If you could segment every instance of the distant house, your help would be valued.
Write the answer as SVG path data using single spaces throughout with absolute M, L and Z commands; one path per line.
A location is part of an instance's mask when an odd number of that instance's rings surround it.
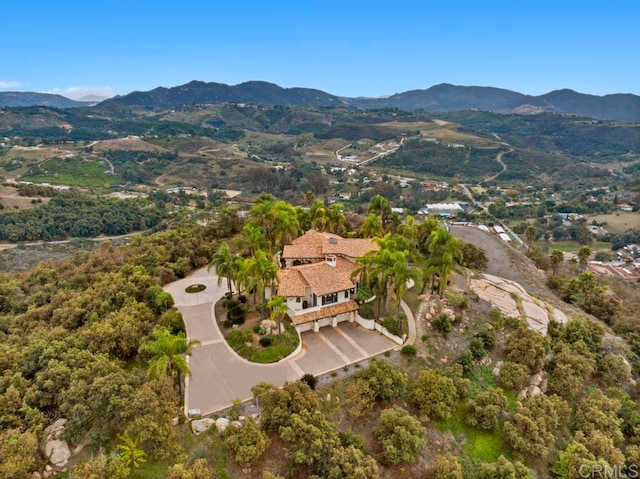
M 432 204 L 426 204 L 422 209 L 418 211 L 419 214 L 428 215 L 437 215 L 445 217 L 449 217 L 464 211 L 463 207 L 458 203 L 436 203 Z
M 354 299 L 359 284 L 358 278 L 352 276 L 357 267 L 356 259 L 365 255 L 368 251 L 377 250 L 378 246 L 370 239 L 343 238 L 334 234 L 310 230 L 284 247 L 281 257 L 285 267 L 278 272 L 277 287 L 277 294 L 285 297 L 289 315 L 298 331 L 317 331 L 322 327 L 330 325 L 334 326 L 343 321 L 355 322 L 358 306 Z

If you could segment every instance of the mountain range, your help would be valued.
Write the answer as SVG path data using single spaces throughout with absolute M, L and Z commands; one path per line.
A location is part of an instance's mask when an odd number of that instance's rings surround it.
M 481 110 L 502 113 L 530 114 L 544 112 L 579 115 L 599 119 L 640 122 L 640 96 L 629 94 L 614 94 L 602 96 L 584 94 L 568 89 L 557 90 L 538 96 L 534 96 L 500 88 L 441 84 L 422 90 L 413 90 L 379 98 L 350 98 L 336 96 L 317 89 L 303 88 L 285 88 L 264 81 L 251 81 L 233 85 L 211 82 L 193 81 L 186 84 L 170 88 L 160 87 L 145 92 L 137 91 L 103 101 L 96 107 L 100 109 L 171 109 L 187 104 L 244 103 L 290 106 L 310 105 L 327 107 L 338 106 L 349 108 L 396 108 L 408 111 L 420 110 L 429 111 Z M 91 106 L 86 102 L 77 102 L 58 95 L 24 92 L 0 92 L 0 106 L 22 106 L 43 105 L 64 108 Z
M 33 92 L 0 91 L 0 107 L 19 107 L 42 106 L 46 106 L 58 108 L 74 108 L 91 106 L 96 104 L 96 101 L 77 101 L 58 94 L 53 94 Z

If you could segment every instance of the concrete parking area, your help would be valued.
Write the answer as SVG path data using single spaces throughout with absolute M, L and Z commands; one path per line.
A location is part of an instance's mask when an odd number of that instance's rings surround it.
M 302 334 L 303 346 L 303 353 L 288 361 L 306 373 L 319 375 L 338 368 L 355 363 L 398 347 L 398 345 L 379 333 L 366 330 L 354 323 L 341 323 L 336 327 L 323 327 L 318 333 L 306 332 Z

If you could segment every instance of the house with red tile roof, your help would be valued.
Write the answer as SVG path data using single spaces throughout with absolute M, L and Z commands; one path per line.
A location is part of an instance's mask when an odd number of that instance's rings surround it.
M 370 251 L 378 249 L 378 245 L 370 239 L 344 238 L 334 234 L 310 230 L 284 247 L 281 258 L 285 267 L 278 272 L 277 287 L 277 294 L 287 298 L 288 314 L 299 332 L 312 330 L 317 331 L 321 327 L 330 325 L 334 326 L 343 321 L 355 321 L 358 306 L 354 298 L 358 286 L 357 277 L 352 276 L 357 267 L 356 260 Z

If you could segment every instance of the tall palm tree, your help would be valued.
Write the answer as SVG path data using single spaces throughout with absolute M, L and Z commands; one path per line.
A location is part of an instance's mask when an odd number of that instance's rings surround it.
M 420 252 L 424 254 L 428 254 L 427 243 L 428 238 L 434 231 L 440 227 L 437 218 L 427 218 L 426 220 L 420 223 L 417 227 L 417 242 Z
M 329 219 L 328 224 L 328 231 L 335 234 L 342 234 L 347 230 L 346 226 L 347 220 L 343 213 L 343 208 L 341 204 L 337 203 L 332 203 L 326 210 L 326 214 Z
M 258 251 L 254 256 L 245 260 L 245 267 L 250 287 L 254 290 L 254 304 L 258 304 L 255 299 L 256 295 L 260 298 L 260 304 L 261 318 L 264 319 L 264 305 L 265 293 L 267 285 L 273 285 L 278 269 L 277 265 L 270 258 L 265 251 Z
M 437 228 L 430 236 L 427 241 L 427 249 L 429 253 L 428 266 L 433 270 L 432 281 L 432 286 L 435 279 L 435 274 L 439 276 L 438 291 L 442 299 L 447 283 L 449 274 L 452 270 L 456 270 L 463 260 L 463 243 L 452 235 L 446 228 Z
M 300 234 L 300 224 L 294 207 L 283 201 L 279 201 L 274 206 L 274 220 L 273 235 L 274 241 L 272 247 L 279 243 L 281 248 L 290 242 Z
M 550 256 L 550 261 L 552 268 L 554 276 L 555 275 L 557 274 L 558 269 L 564 258 L 564 255 L 562 251 L 558 249 L 555 249 L 551 251 Z
M 237 260 L 238 256 L 232 253 L 227 242 L 222 242 L 218 251 L 218 252 L 213 255 L 208 267 L 208 272 L 211 268 L 215 268 L 215 271 L 218 276 L 218 286 L 221 286 L 223 278 L 226 278 L 228 291 L 229 293 L 233 293 L 232 288 L 232 282 L 235 278 L 237 270 Z
M 393 212 L 391 206 L 391 204 L 387 198 L 381 195 L 375 195 L 370 201 L 368 211 L 369 214 L 377 214 L 380 218 L 382 228 L 385 233 L 390 231 L 394 218 Z
M 420 277 L 420 269 L 410 264 L 410 253 L 407 251 L 398 251 L 393 254 L 394 263 L 389 274 L 390 282 L 393 290 L 394 304 L 396 311 L 396 319 L 399 319 L 400 306 L 403 297 L 408 287 L 409 280 L 416 282 Z
M 591 254 L 591 249 L 587 246 L 582 246 L 577 250 L 577 255 L 579 262 L 580 267 L 580 271 L 585 271 L 587 267 L 587 265 L 588 259 Z
M 525 237 L 528 244 L 528 251 L 531 251 L 531 248 L 535 239 L 536 233 L 536 229 L 533 225 L 529 224 L 526 228 L 525 233 Z
M 361 226 L 359 232 L 361 236 L 367 238 L 380 237 L 384 235 L 384 230 L 381 218 L 378 214 L 370 213 L 367 217 L 364 222 Z
M 288 309 L 286 302 L 286 297 L 278 295 L 274 295 L 269 301 L 267 305 L 271 310 L 270 319 L 277 321 L 278 331 L 278 335 L 281 336 L 282 329 L 281 324 L 282 320 L 287 313 Z
M 152 379 L 160 378 L 164 376 L 168 376 L 172 378 L 176 377 L 181 396 L 183 392 L 182 387 L 182 377 L 192 375 L 185 357 L 192 354 L 194 348 L 200 344 L 197 340 L 187 340 L 184 332 L 173 334 L 167 329 L 163 327 L 156 327 L 152 332 L 152 339 L 142 343 L 139 349 L 140 353 L 147 354 L 151 356 L 147 372 L 148 377 Z
M 261 226 L 259 225 L 248 223 L 242 228 L 242 234 L 236 243 L 241 255 L 247 257 L 253 256 L 257 251 L 266 249 L 269 247 L 269 243 L 267 239 L 264 235 Z
M 256 225 L 260 227 L 264 236 L 270 244 L 274 244 L 274 239 L 273 235 L 274 227 L 274 209 L 275 199 L 271 194 L 262 193 L 259 197 L 256 203 L 249 211 L 248 215 L 250 224 Z
M 417 247 L 418 239 L 418 226 L 415 222 L 415 218 L 410 215 L 406 217 L 406 222 L 399 225 L 398 228 L 398 233 L 408 240 L 412 246 L 412 250 Z

